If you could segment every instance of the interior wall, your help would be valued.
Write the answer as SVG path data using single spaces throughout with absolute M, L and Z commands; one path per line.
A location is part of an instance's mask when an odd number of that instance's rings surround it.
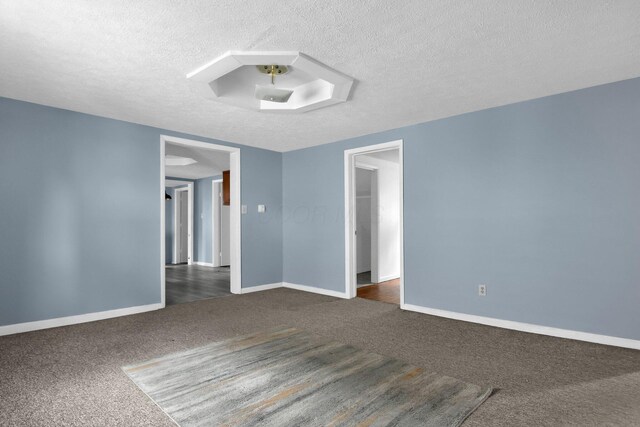
M 241 148 L 242 202 L 250 208 L 248 214 L 242 216 L 242 287 L 282 282 L 282 157 L 280 153 L 109 119 L 4 98 L 0 98 L 0 138 L 2 149 L 0 160 L 0 191 L 9 203 L 0 203 L 0 270 L 2 274 L 0 289 L 0 326 L 81 314 L 160 303 L 161 244 L 160 239 L 161 192 L 160 167 L 160 134 L 168 135 Z M 253 213 L 259 203 L 271 207 L 263 214 Z
M 640 270 L 637 258 L 640 251 L 640 143 L 640 79 L 633 79 L 360 137 L 283 154 L 284 244 L 284 281 L 344 292 L 344 149 L 404 139 L 404 224 L 405 300 L 407 304 L 631 339 L 640 339 Z M 487 284 L 487 297 L 478 297 L 478 284 Z

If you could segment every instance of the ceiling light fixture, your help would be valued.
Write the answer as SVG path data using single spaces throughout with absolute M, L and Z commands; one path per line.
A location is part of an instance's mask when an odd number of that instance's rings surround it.
M 339 72 L 299 51 L 230 51 L 187 74 L 192 89 L 206 98 L 243 108 L 264 112 L 281 113 L 301 113 L 348 101 L 354 79 Z M 285 74 L 283 83 L 279 81 L 276 89 L 275 78 Z M 269 77 L 272 82 L 268 82 L 265 77 Z
M 262 101 L 266 101 L 282 103 L 286 103 L 294 92 L 292 90 L 282 89 L 277 89 L 275 86 L 275 76 L 286 74 L 288 71 L 288 67 L 283 65 L 277 65 L 257 65 L 256 67 L 259 72 L 270 75 L 271 77 L 271 85 L 255 85 L 255 97 Z

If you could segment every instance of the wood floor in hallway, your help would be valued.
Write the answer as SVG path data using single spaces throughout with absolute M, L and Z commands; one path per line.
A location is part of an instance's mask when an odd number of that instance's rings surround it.
M 231 295 L 230 288 L 230 271 L 229 267 L 210 267 L 195 265 L 178 264 L 165 266 L 166 300 L 166 305 L 171 305 L 211 298 Z
M 371 283 L 371 276 L 370 272 L 367 272 L 358 274 L 358 280 L 357 297 L 393 304 L 400 304 L 400 278 L 387 281 L 374 284 Z

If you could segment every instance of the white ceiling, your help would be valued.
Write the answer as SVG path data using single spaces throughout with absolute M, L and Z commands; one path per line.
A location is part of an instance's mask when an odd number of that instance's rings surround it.
M 165 146 L 165 155 L 170 155 L 191 158 L 198 162 L 185 166 L 171 166 L 165 165 L 165 176 L 179 178 L 198 179 L 208 177 L 221 175 L 223 170 L 229 170 L 230 166 L 230 156 L 228 152 L 205 149 L 174 144 L 167 142 Z
M 509 1 L 481 0 L 462 2 L 423 0 L 353 2 L 338 0 L 286 2 L 244 1 L 116 1 L 86 2 L 67 0 L 16 1 L 0 0 L 0 96 L 18 99 L 275 150 L 286 151 L 538 97 L 640 76 L 640 0 Z M 349 102 L 294 116 L 249 111 L 203 98 L 190 87 L 186 74 L 229 50 L 299 50 L 357 80 Z
M 170 187 L 170 188 L 182 186 L 188 183 L 184 181 L 166 179 L 165 182 L 165 187 Z
M 367 157 L 371 158 L 375 158 L 381 160 L 399 164 L 399 149 L 395 148 L 396 149 L 392 149 L 370 153 L 359 155 L 357 157 L 358 160 L 362 160 L 366 161 Z

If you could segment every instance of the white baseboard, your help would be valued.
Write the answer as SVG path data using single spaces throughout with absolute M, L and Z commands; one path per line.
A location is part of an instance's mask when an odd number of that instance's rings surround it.
M 241 294 L 245 294 L 250 293 L 262 291 L 283 287 L 283 283 L 282 282 L 278 282 L 276 283 L 268 284 L 255 286 L 244 288 L 241 289 Z
M 399 279 L 401 277 L 397 274 L 391 274 L 393 275 L 382 276 L 378 278 L 379 282 L 384 282 L 395 279 Z
M 57 318 L 9 325 L 4 326 L 0 326 L 0 336 L 9 335 L 44 329 L 71 325 L 135 314 L 161 309 L 165 306 L 157 302 L 157 304 L 152 304 L 111 310 Z
M 519 322 L 461 313 L 425 307 L 409 304 L 404 304 L 400 307 L 405 310 L 458 320 L 487 325 L 502 328 L 550 336 L 577 340 L 601 344 L 640 350 L 640 340 L 636 340 L 564 329 Z
M 191 264 L 200 265 L 198 266 L 214 267 L 213 263 L 201 262 L 195 261 Z
M 302 291 L 314 293 L 336 297 L 345 299 L 348 298 L 345 292 L 342 292 L 304 285 L 295 284 L 286 282 L 283 282 L 283 287 Z
M 262 285 L 243 288 L 241 292 L 243 294 L 256 292 L 279 288 L 286 288 L 319 294 L 341 298 L 347 298 L 346 293 L 315 287 L 304 285 L 295 284 L 286 282 L 275 283 Z

